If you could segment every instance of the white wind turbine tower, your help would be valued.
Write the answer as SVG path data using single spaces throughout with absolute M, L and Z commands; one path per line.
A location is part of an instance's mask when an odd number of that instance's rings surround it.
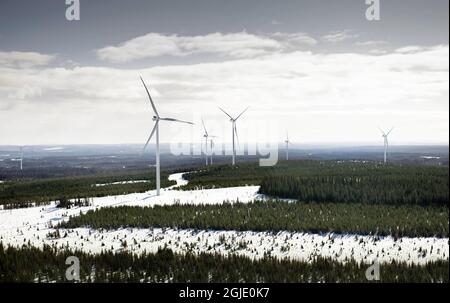
M 157 195 L 160 196 L 160 157 L 159 134 L 159 122 L 162 121 L 178 122 L 190 124 L 194 123 L 171 118 L 164 118 L 160 117 L 145 83 L 141 76 L 140 78 L 144 86 L 150 101 L 153 110 L 155 115 L 153 116 L 152 120 L 156 122 L 147 141 L 144 146 L 143 151 L 145 150 L 154 133 L 156 132 L 156 185 Z
M 25 147 L 21 146 L 20 147 L 20 161 L 19 159 L 20 163 L 20 170 L 23 170 L 23 148 Z
M 212 166 L 213 162 L 213 152 L 214 144 L 213 139 L 210 139 L 210 148 L 211 152 L 210 159 L 210 163 Z
M 388 145 L 388 136 L 394 128 L 392 127 L 386 134 L 380 127 L 379 129 L 381 132 L 384 139 L 384 164 L 388 163 L 387 162 L 387 157 Z
M 234 118 L 226 112 L 221 108 L 219 106 L 219 109 L 223 112 L 230 118 L 230 122 L 232 122 L 232 165 L 235 165 L 236 152 L 235 145 L 235 137 L 236 135 L 236 140 L 238 140 L 238 135 L 236 125 L 236 121 L 240 118 L 243 113 L 247 111 L 249 107 L 248 107 L 243 111 L 235 118 Z
M 286 141 L 285 139 L 286 147 L 286 160 L 289 160 L 289 145 L 291 142 L 289 140 L 288 133 L 286 133 Z
M 205 125 L 203 120 L 202 118 L 202 123 L 204 131 L 204 135 L 203 136 L 205 139 L 205 155 L 206 165 L 208 165 L 208 138 L 212 138 L 217 137 L 209 134 L 210 133 L 208 133 Z M 213 141 L 214 140 L 210 139 L 211 145 L 211 165 L 212 163 L 212 155 Z

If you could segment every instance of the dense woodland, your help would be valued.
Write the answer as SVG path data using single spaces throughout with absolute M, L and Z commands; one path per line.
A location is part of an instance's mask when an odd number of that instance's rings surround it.
M 141 170 L 140 171 L 118 172 L 112 172 L 87 176 L 70 177 L 55 179 L 45 179 L 25 181 L 9 181 L 4 183 L 0 183 L 0 204 L 7 208 L 26 207 L 32 205 L 48 204 L 51 201 L 65 201 L 69 199 L 81 199 L 86 200 L 90 197 L 96 197 L 140 192 L 144 192 L 155 188 L 154 170 Z M 168 175 L 165 171 L 161 173 L 161 186 L 164 187 L 174 185 L 175 181 L 167 181 Z M 130 181 L 135 181 L 137 180 L 146 180 L 149 182 L 121 184 L 110 184 L 115 182 Z M 101 183 L 104 186 L 96 186 Z
M 61 227 L 72 228 L 88 226 L 94 228 L 114 229 L 124 227 L 138 227 L 142 228 L 159 227 L 186 228 L 220 230 L 261 231 L 281 231 L 326 232 L 368 234 L 418 237 L 419 236 L 431 236 L 448 237 L 449 231 L 449 215 L 447 207 L 398 206 L 380 205 L 371 205 L 352 203 L 306 203 L 274 201 L 260 201 L 248 204 L 240 203 L 216 205 L 180 205 L 145 207 L 133 207 L 125 206 L 92 210 L 83 215 L 72 217 L 67 223 L 63 223 Z
M 376 162 L 309 161 L 284 161 L 273 167 L 260 167 L 256 164 L 241 164 L 235 167 L 227 166 L 217 166 L 206 168 L 196 172 L 186 174 L 185 178 L 191 181 L 181 189 L 224 187 L 250 185 L 261 185 L 260 193 L 280 198 L 290 198 L 308 202 L 335 202 L 400 204 L 436 205 L 447 206 L 449 197 L 448 178 L 448 167 L 408 165 L 381 165 Z
M 385 176 L 373 175 L 368 175 L 362 176 L 358 175 L 340 176 L 309 176 L 305 177 L 295 176 L 276 176 L 266 177 L 261 181 L 260 193 L 281 198 L 289 198 L 307 202 L 340 202 L 401 205 L 407 204 L 424 205 L 437 205 L 444 206 L 448 204 L 449 193 L 448 188 L 448 176 L 442 176 L 426 173 L 414 175 L 389 175 Z
M 77 251 L 56 251 L 53 247 L 46 246 L 41 250 L 37 248 L 25 247 L 19 249 L 10 247 L 6 248 L 0 243 L 0 282 L 68 282 L 65 278 L 65 272 L 68 267 L 65 263 L 67 256 L 77 256 L 80 261 L 80 276 L 81 282 L 306 282 L 310 283 L 321 282 L 368 282 L 364 275 L 369 265 L 350 261 L 344 264 L 329 259 L 319 258 L 312 262 L 307 262 L 267 258 L 260 260 L 252 260 L 246 257 L 232 255 L 225 257 L 214 254 L 175 254 L 169 249 L 160 249 L 156 254 L 145 254 L 138 256 L 125 252 L 116 253 L 106 252 L 95 255 L 87 254 Z M 449 283 L 448 261 L 436 261 L 423 266 L 400 263 L 380 264 L 380 282 L 438 282 Z

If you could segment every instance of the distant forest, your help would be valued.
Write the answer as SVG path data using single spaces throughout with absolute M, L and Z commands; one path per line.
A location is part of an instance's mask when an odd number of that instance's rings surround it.
M 5 247 L 0 243 L 0 282 L 70 282 L 65 279 L 65 272 L 68 267 L 65 263 L 66 257 L 75 256 L 80 259 L 80 276 L 81 282 L 241 282 L 277 282 L 281 283 L 294 282 L 310 283 L 321 282 L 338 283 L 355 282 L 369 282 L 365 277 L 365 272 L 369 265 L 350 261 L 343 264 L 326 258 L 317 258 L 311 262 L 287 260 L 281 260 L 267 257 L 261 260 L 253 260 L 247 257 L 232 255 L 226 257 L 215 254 L 176 254 L 168 249 L 161 249 L 153 254 L 134 255 L 126 252 L 115 253 L 111 252 L 105 252 L 94 255 L 76 251 L 63 250 L 59 251 L 49 246 L 45 246 L 41 249 L 30 247 L 17 248 Z M 438 261 L 429 263 L 423 266 L 395 262 L 381 265 L 380 282 L 434 282 L 449 283 L 448 261 Z
M 260 193 L 277 198 L 288 198 L 306 202 L 365 203 L 374 204 L 437 206 L 448 206 L 449 191 L 448 182 L 448 167 L 438 166 L 390 164 L 386 166 L 376 162 L 327 161 L 296 160 L 292 161 L 282 161 L 273 167 L 261 167 L 256 163 L 241 163 L 234 167 L 229 165 L 216 165 L 205 167 L 189 168 L 194 171 L 183 175 L 190 182 L 186 185 L 178 188 L 181 190 L 252 185 L 260 185 Z M 62 178 L 13 180 L 0 183 L 0 204 L 6 208 L 23 207 L 48 203 L 48 202 L 72 199 L 86 199 L 92 197 L 142 192 L 155 188 L 154 169 L 140 170 L 108 171 L 91 175 L 66 177 Z M 163 170 L 161 177 L 161 187 L 167 187 L 176 183 L 167 180 L 169 172 L 182 171 L 185 167 L 177 170 Z M 98 187 L 94 185 L 134 180 L 148 180 L 144 183 L 114 184 Z
M 87 200 L 91 197 L 98 197 L 112 195 L 118 195 L 131 193 L 144 192 L 155 188 L 154 170 L 139 170 L 141 171 L 113 172 L 108 172 L 87 176 L 68 177 L 55 179 L 45 179 L 22 181 L 9 181 L 4 183 L 0 183 L 0 204 L 6 208 L 29 207 L 27 206 L 46 204 L 52 201 L 57 201 L 66 203 L 68 199 Z M 161 187 L 174 186 L 176 182 L 167 180 L 168 175 L 164 170 L 161 174 Z M 110 184 L 115 182 L 130 181 L 145 180 L 149 182 L 121 184 Z M 96 186 L 96 184 L 102 184 L 105 186 Z

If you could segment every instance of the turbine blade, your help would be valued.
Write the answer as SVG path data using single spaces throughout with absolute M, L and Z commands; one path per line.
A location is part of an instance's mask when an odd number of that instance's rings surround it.
M 378 128 L 383 135 L 385 135 L 385 133 L 379 126 Z
M 174 122 L 179 122 L 189 124 L 194 125 L 194 123 L 182 120 L 171 118 L 160 118 L 160 120 Z
M 158 122 L 156 122 L 148 139 L 143 148 L 142 153 L 144 152 L 151 139 L 155 132 Z
M 219 106 L 219 109 L 227 115 L 230 119 L 234 120 L 230 115 L 221 108 Z
M 388 132 L 386 135 L 386 136 L 389 135 L 394 128 L 393 126 Z
M 203 118 L 201 119 L 204 130 L 207 137 L 208 137 L 208 133 L 205 126 Z
M 157 117 L 159 117 L 159 115 L 152 99 L 148 89 L 145 83 L 142 78 L 141 76 L 140 78 L 145 88 L 148 95 L 149 99 L 151 103 L 151 105 Z
M 249 107 L 248 107 L 243 111 L 242 110 L 241 114 L 239 114 L 237 118 L 235 120 L 239 119 L 240 115 L 241 117 L 242 115 L 243 114 L 247 111 Z

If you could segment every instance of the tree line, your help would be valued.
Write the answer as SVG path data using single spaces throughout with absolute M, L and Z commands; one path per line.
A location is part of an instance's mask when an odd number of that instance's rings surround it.
M 424 236 L 448 237 L 449 231 L 449 212 L 447 207 L 396 206 L 384 205 L 372 205 L 353 203 L 307 203 L 276 201 L 257 201 L 253 203 L 229 203 L 210 205 L 171 205 L 148 207 L 138 207 L 124 206 L 91 210 L 82 215 L 71 217 L 69 221 L 61 224 L 60 227 L 66 228 L 89 227 L 97 229 L 113 229 L 129 227 L 143 228 L 160 227 L 165 227 L 185 229 L 189 228 L 201 230 L 207 229 L 216 230 L 265 231 L 321 232 L 350 233 L 385 236 L 384 235 L 417 237 Z
M 229 165 L 220 165 L 203 168 L 183 176 L 190 182 L 180 189 L 187 190 L 202 188 L 227 187 L 251 185 L 261 185 L 260 192 L 278 198 L 289 198 L 304 201 L 329 202 L 376 203 L 399 204 L 448 205 L 448 167 L 417 165 L 409 165 L 397 164 L 383 165 L 377 162 L 362 162 L 340 161 L 295 160 L 293 161 L 282 161 L 272 167 L 260 167 L 254 163 L 241 163 L 234 167 Z
M 67 250 L 57 251 L 54 247 L 46 246 L 41 249 L 25 246 L 21 248 L 5 247 L 0 242 L 0 282 L 34 282 L 38 283 L 59 282 L 70 282 L 65 279 L 65 272 L 68 266 L 64 263 L 68 256 L 76 256 L 80 262 L 80 282 L 215 282 L 271 282 L 286 283 L 290 282 L 311 283 L 322 282 L 333 283 L 368 282 L 365 275 L 368 265 L 350 260 L 344 264 L 328 258 L 317 258 L 311 262 L 280 259 L 269 257 L 258 260 L 253 260 L 247 257 L 234 255 L 226 257 L 221 255 L 203 253 L 197 254 L 177 254 L 168 249 L 162 248 L 155 253 L 145 253 L 137 256 L 127 252 L 103 252 L 99 254 L 87 254 L 80 251 L 73 251 Z M 380 282 L 397 282 L 401 283 L 410 282 L 434 282 L 449 283 L 449 265 L 448 260 L 427 263 L 426 265 L 413 265 L 395 262 L 381 265 Z
M 289 198 L 307 202 L 338 202 L 361 203 L 402 205 L 404 204 L 425 205 L 434 205 L 447 206 L 449 201 L 448 176 L 437 176 L 432 174 L 410 175 L 389 175 L 385 176 L 375 175 L 354 175 L 350 174 L 346 176 L 274 176 L 266 177 L 262 180 L 259 192 L 263 194 L 284 198 Z

